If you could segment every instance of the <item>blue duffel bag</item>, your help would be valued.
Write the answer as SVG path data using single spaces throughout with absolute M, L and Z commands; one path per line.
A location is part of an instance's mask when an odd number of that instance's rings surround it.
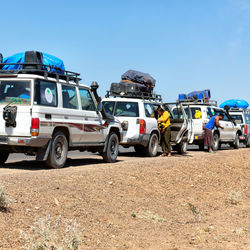
M 223 108 L 226 106 L 229 106 L 231 108 L 240 108 L 245 109 L 249 107 L 249 103 L 247 101 L 238 99 L 232 99 L 228 100 L 224 102 L 218 107 Z
M 202 91 L 194 91 L 190 93 L 187 95 L 188 99 L 210 99 L 211 97 L 211 95 L 210 90 L 204 90 Z
M 26 64 L 28 65 L 24 65 L 23 69 L 42 69 L 43 68 L 38 65 L 45 65 L 50 67 L 43 67 L 44 70 L 46 70 L 50 72 L 54 72 L 62 74 L 65 69 L 65 68 L 64 64 L 62 60 L 54 56 L 50 55 L 49 54 L 36 51 L 27 51 L 25 52 L 19 53 L 9 57 L 3 59 L 3 63 L 6 64 L 1 68 L 4 70 L 16 70 L 21 69 L 21 65 L 17 65 L 20 64 Z M 18 64 L 16 65 L 8 65 L 10 64 Z M 34 64 L 34 66 L 31 65 Z

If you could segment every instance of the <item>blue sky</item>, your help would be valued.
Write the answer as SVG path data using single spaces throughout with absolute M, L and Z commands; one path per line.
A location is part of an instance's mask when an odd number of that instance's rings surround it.
M 18 1 L 1 1 L 1 33 L 0 48 L 4 56 L 9 56 L 13 54 L 27 50 L 36 50 L 46 52 L 63 59 L 67 69 L 81 73 L 83 83 L 89 85 L 93 81 L 97 81 L 100 86 L 99 92 L 103 97 L 111 82 L 118 82 L 122 73 L 129 69 L 133 69 L 149 73 L 157 80 L 155 91 L 163 96 L 165 101 L 175 101 L 179 93 L 186 93 L 196 90 L 211 89 L 212 97 L 220 102 L 232 98 L 246 99 L 250 103 L 250 0 L 90 0 Z

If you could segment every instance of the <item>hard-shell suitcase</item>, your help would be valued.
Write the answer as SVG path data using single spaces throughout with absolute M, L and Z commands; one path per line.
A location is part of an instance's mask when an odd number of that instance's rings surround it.
M 147 87 L 145 85 L 132 82 L 122 81 L 119 83 L 111 83 L 110 92 L 118 94 L 138 94 L 142 93 L 147 92 L 149 91 Z

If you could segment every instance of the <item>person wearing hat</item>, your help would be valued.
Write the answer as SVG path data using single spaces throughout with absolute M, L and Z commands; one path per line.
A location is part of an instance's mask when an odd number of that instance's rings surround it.
M 212 131 L 214 128 L 215 127 L 219 128 L 224 129 L 224 127 L 220 126 L 219 121 L 224 119 L 224 113 L 222 112 L 218 115 L 213 116 L 205 126 L 205 131 L 204 146 L 207 146 L 208 148 L 208 152 L 211 153 L 215 153 L 212 149 Z
M 161 133 L 161 142 L 162 152 L 161 156 L 166 156 L 170 157 L 171 155 L 171 146 L 170 141 L 171 137 L 170 120 L 170 113 L 164 110 L 160 107 L 158 107 L 157 110 L 158 116 L 159 114 L 158 123 L 158 127 Z

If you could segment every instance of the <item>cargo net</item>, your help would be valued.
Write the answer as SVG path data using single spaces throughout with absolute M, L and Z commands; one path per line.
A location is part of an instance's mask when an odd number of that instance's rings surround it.
M 80 76 L 80 74 L 74 72 L 63 70 L 54 66 L 36 63 L 0 63 L 0 75 L 13 74 L 32 74 L 41 75 L 45 77 L 49 77 L 56 78 L 57 80 L 61 79 L 67 81 L 67 82 L 72 81 L 76 82 L 77 83 L 82 79 L 78 77 Z

